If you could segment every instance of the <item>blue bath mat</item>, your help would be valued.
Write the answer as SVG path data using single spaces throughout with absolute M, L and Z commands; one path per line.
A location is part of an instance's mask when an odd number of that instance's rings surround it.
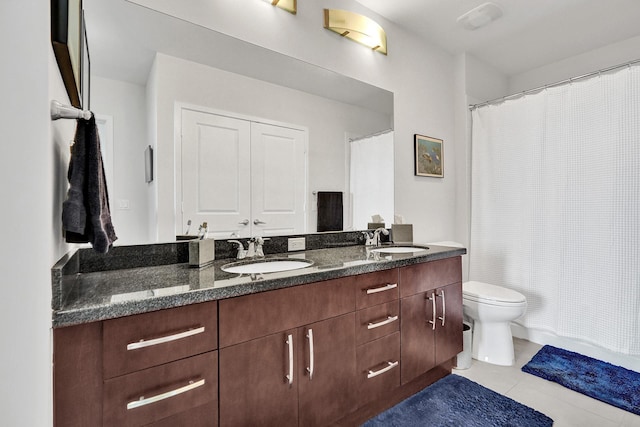
M 570 351 L 546 345 L 521 369 L 523 371 L 557 383 L 567 388 L 633 413 L 640 416 L 640 373 Z
M 522 426 L 533 427 L 552 426 L 554 420 L 541 413 L 458 375 L 452 374 L 442 379 L 384 412 L 366 422 L 363 427 L 411 427 L 418 426 L 439 427 L 450 426 L 481 427 Z

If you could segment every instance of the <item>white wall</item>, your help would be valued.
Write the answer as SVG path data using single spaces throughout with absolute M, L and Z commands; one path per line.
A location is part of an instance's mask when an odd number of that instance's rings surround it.
M 112 220 L 118 239 L 114 245 L 137 244 L 150 241 L 147 225 L 148 217 L 147 183 L 145 181 L 144 151 L 148 144 L 147 130 L 146 99 L 145 87 L 129 83 L 99 77 L 94 75 L 91 82 L 91 110 L 96 114 L 110 115 L 113 119 L 113 151 L 114 155 L 112 181 L 107 183 L 108 187 Z M 120 201 L 128 201 L 128 209 L 121 209 Z M 103 137 L 101 144 L 106 143 Z
M 173 165 L 175 161 L 174 136 L 177 125 L 174 121 L 174 106 L 176 102 L 186 103 L 259 119 L 265 119 L 281 123 L 306 127 L 309 133 L 309 181 L 307 198 L 309 203 L 307 223 L 309 231 L 315 231 L 317 222 L 312 191 L 348 191 L 345 187 L 345 134 L 366 135 L 392 127 L 391 118 L 383 114 L 246 77 L 166 55 L 158 54 L 154 66 L 158 97 L 157 133 L 158 137 L 156 147 L 159 166 L 157 172 L 159 236 L 160 241 L 175 239 L 175 222 L 174 207 L 175 181 Z
M 575 56 L 510 77 L 509 86 L 509 93 L 515 93 L 520 92 L 596 71 L 605 68 L 618 65 L 635 60 L 640 59 L 640 36 L 638 36 Z
M 483 102 L 495 99 L 510 94 L 508 77 L 491 66 L 470 54 L 464 54 L 465 84 L 466 96 L 474 103 Z
M 2 273 L 3 295 L 0 305 L 0 335 L 2 342 L 0 361 L 0 424 L 8 426 L 51 426 L 52 398 L 51 363 L 51 290 L 50 267 L 68 248 L 61 240 L 60 225 L 61 202 L 64 196 L 69 141 L 73 135 L 73 124 L 51 123 L 49 109 L 50 98 L 54 97 L 64 102 L 65 93 L 55 63 L 50 42 L 49 0 L 7 0 L 0 7 L 0 38 L 7 41 L 1 45 L 0 89 L 3 99 L 0 109 L 0 128 L 3 134 L 0 149 L 0 195 L 4 203 L 1 213 L 3 227 L 0 266 Z

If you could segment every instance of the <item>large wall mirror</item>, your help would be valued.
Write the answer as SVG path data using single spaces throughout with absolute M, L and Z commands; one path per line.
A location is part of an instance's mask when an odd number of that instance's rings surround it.
M 354 224 L 351 205 L 353 196 L 350 192 L 350 140 L 386 132 L 393 127 L 393 94 L 388 91 L 191 23 L 123 0 L 84 0 L 88 44 L 91 50 L 92 108 L 99 122 L 106 127 L 101 133 L 102 143 L 111 149 L 105 158 L 113 221 L 120 240 L 115 244 L 138 244 L 171 240 L 170 236 L 187 231 L 186 218 L 180 217 L 181 189 L 180 168 L 180 135 L 173 135 L 180 126 L 180 106 L 193 106 L 217 113 L 232 113 L 243 117 L 293 125 L 308 130 L 305 198 L 306 202 L 306 233 L 317 231 L 317 194 L 321 192 L 344 192 L 344 229 L 364 228 Z M 146 182 L 144 153 L 151 144 L 155 155 L 153 182 Z M 393 218 L 385 218 L 389 225 Z

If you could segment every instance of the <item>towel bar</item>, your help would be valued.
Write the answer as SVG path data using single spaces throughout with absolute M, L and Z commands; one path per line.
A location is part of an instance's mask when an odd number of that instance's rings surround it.
M 82 118 L 88 121 L 91 117 L 91 112 L 87 110 L 82 110 L 69 105 L 65 105 L 55 100 L 51 100 L 51 119 L 56 120 L 61 118 L 68 119 L 75 119 Z

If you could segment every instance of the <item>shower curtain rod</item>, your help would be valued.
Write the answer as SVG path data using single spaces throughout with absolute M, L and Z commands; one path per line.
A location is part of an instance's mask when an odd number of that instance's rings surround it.
M 393 131 L 393 128 L 389 128 L 389 129 L 384 130 L 368 135 L 356 138 L 349 138 L 349 142 L 352 142 L 362 140 L 368 138 L 385 134 Z
M 468 106 L 470 111 L 484 106 L 500 103 L 511 99 L 515 99 L 529 94 L 538 92 L 548 88 L 560 86 L 569 83 L 611 71 L 621 68 L 628 67 L 640 63 L 640 59 L 636 59 L 625 63 L 601 69 L 597 71 L 591 72 L 575 77 L 573 77 L 559 81 L 555 83 L 544 85 L 531 89 L 480 103 L 471 105 Z

